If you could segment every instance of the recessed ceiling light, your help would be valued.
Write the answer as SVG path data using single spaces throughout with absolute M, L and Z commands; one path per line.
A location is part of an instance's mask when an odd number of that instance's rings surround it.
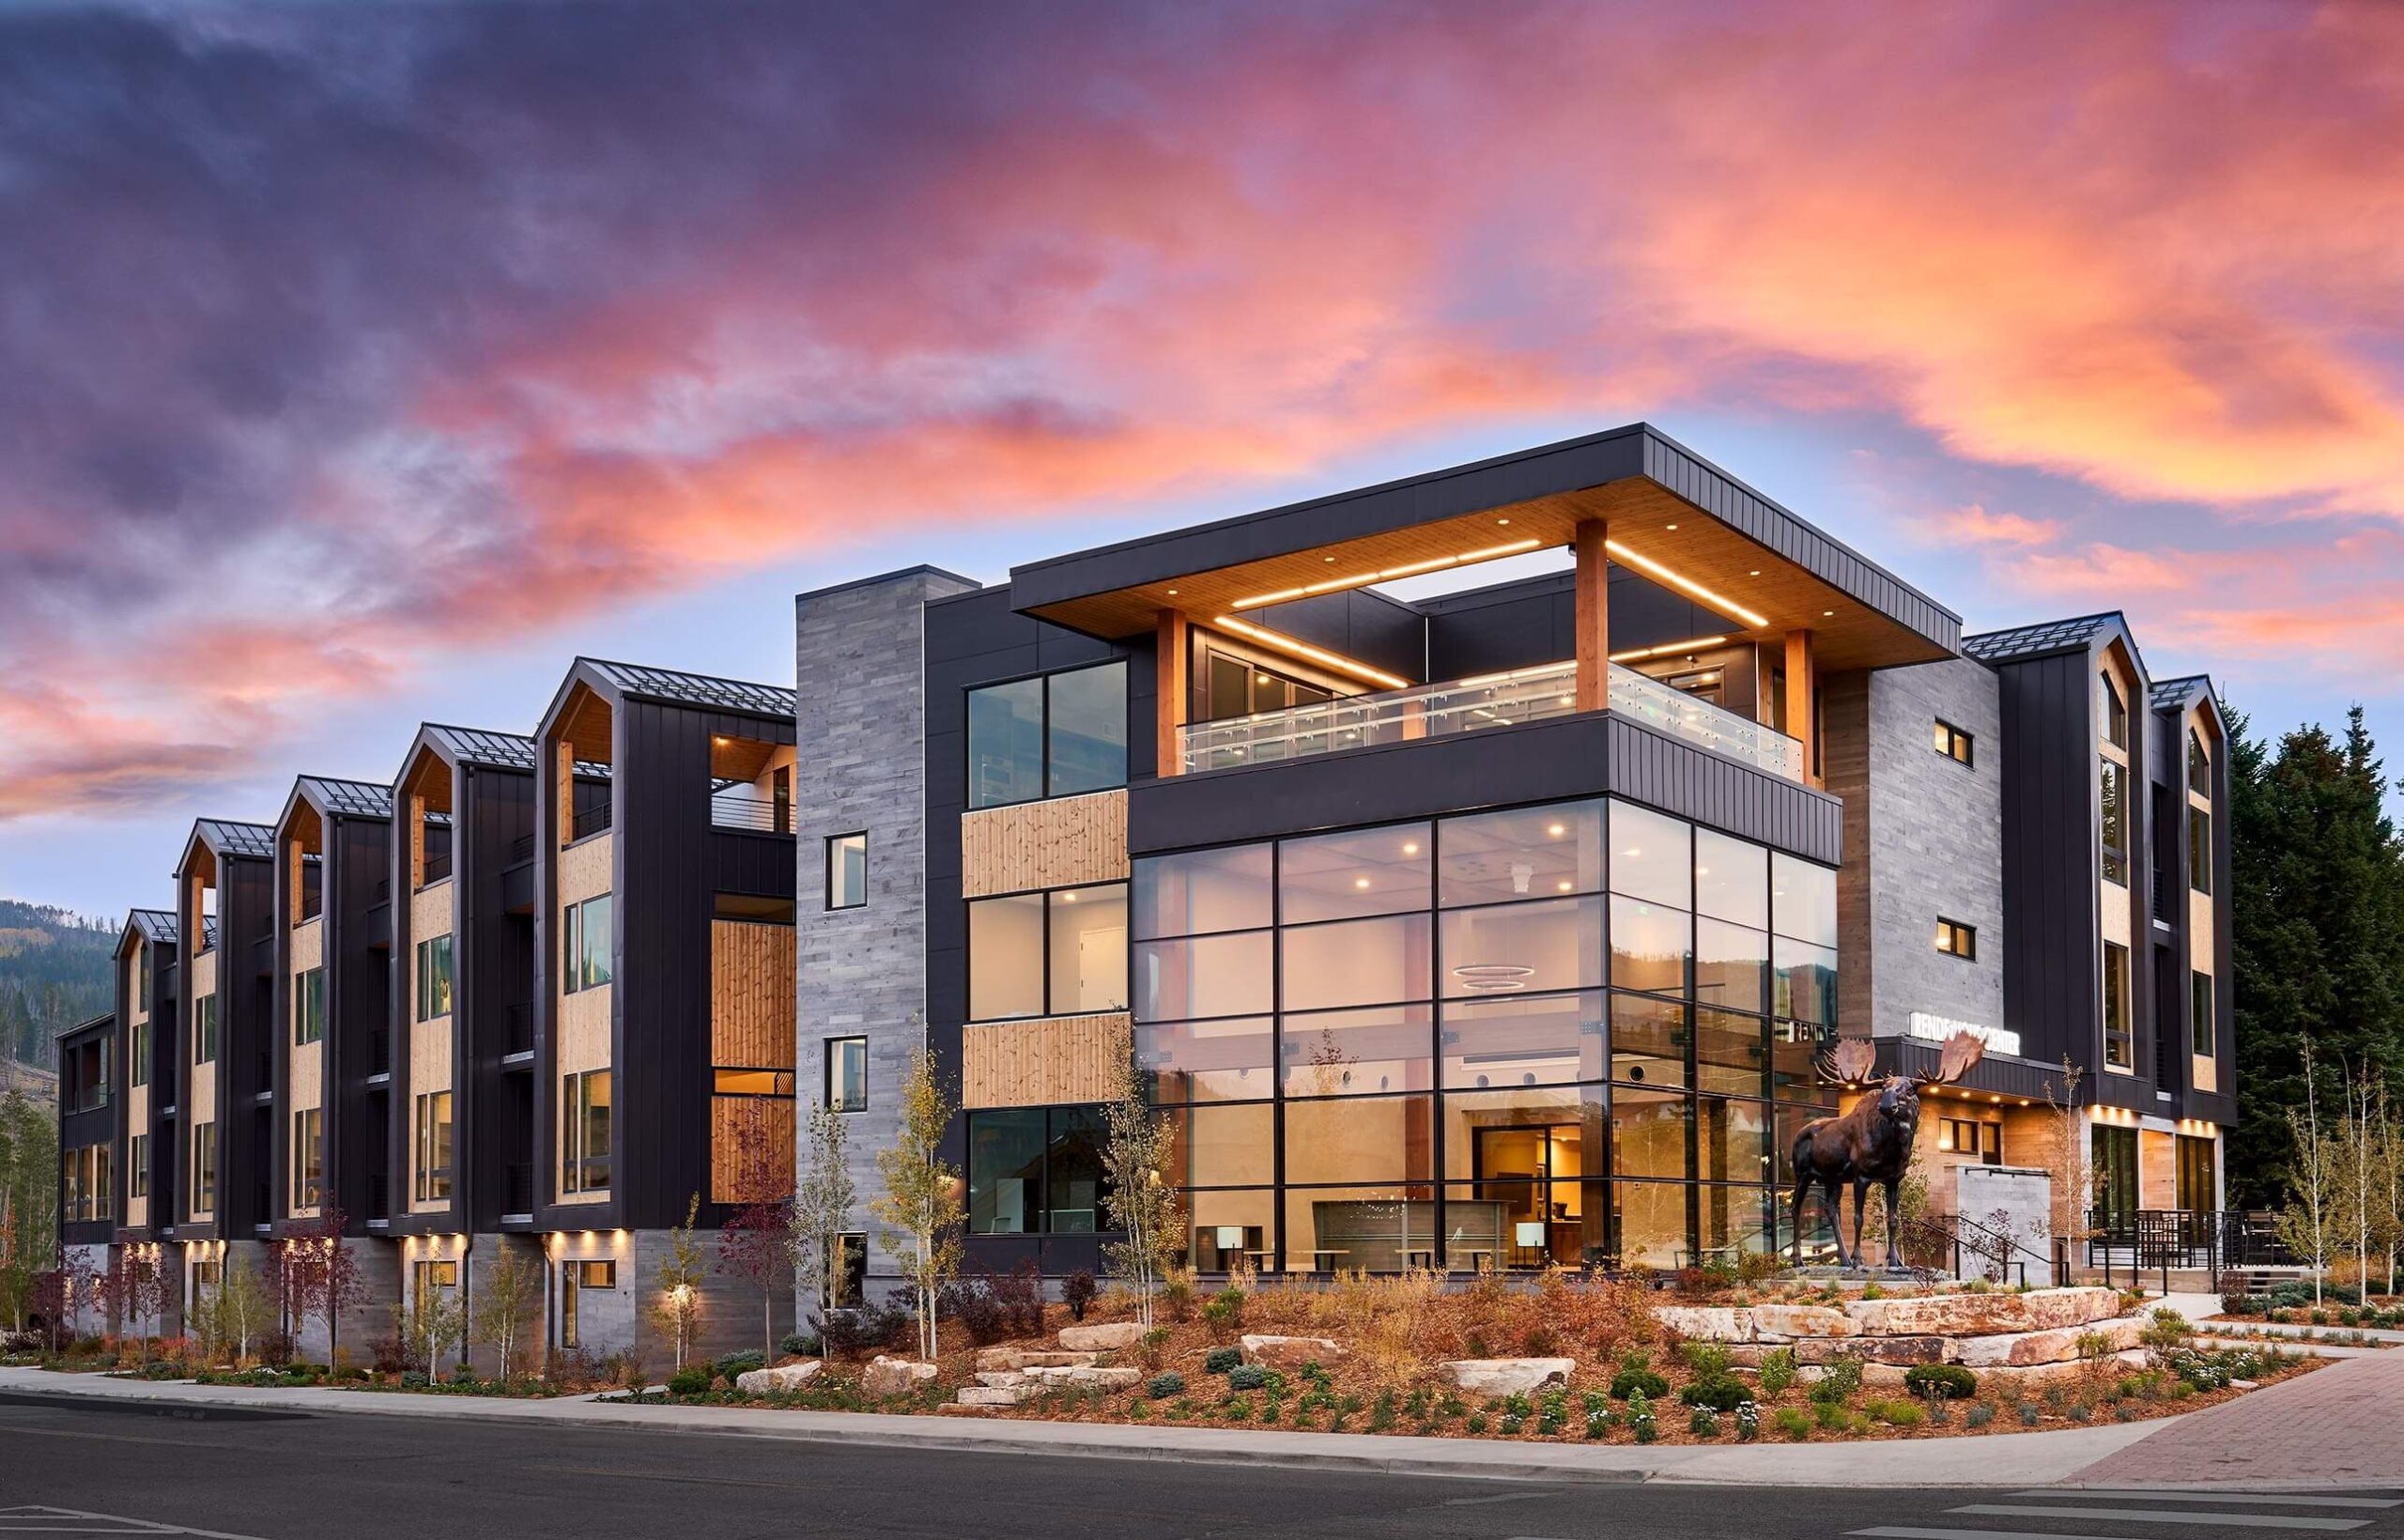
M 1565 832 L 1565 824 L 1561 823 L 1555 823 L 1548 826 L 1548 835 L 1554 838 L 1562 837 Z
M 1672 522 L 1665 525 L 1665 530 L 1674 531 L 1679 528 L 1678 523 Z
M 1169 596 L 1177 596 L 1180 591 L 1175 588 L 1169 588 L 1166 592 Z
M 1329 563 L 1333 563 L 1337 560 L 1333 554 L 1322 557 L 1324 562 Z
M 1761 576 L 1761 569 L 1749 569 L 1749 576 L 1756 577 Z
M 1573 890 L 1574 885 L 1572 881 L 1564 879 L 1558 882 L 1557 890 L 1564 893 L 1567 893 Z
M 1827 609 L 1823 612 L 1825 618 L 1832 618 L 1836 612 L 1832 609 Z
M 1499 527 L 1507 527 L 1512 521 L 1507 517 L 1500 517 L 1495 521 Z
M 1416 856 L 1420 852 L 1421 847 L 1417 841 L 1410 841 L 1403 844 L 1402 851 L 1406 856 Z
M 1365 876 L 1356 877 L 1353 885 L 1356 889 L 1365 890 L 1371 886 L 1369 878 Z

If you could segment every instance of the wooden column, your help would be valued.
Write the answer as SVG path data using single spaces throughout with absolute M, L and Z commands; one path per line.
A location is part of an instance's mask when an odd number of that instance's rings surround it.
M 1785 719 L 1781 730 L 1802 745 L 1806 778 L 1815 786 L 1821 781 L 1814 748 L 1816 738 L 1816 666 L 1812 632 L 1804 628 L 1787 633 L 1785 673 Z
M 1609 696 L 1609 566 L 1606 548 L 1609 526 L 1602 519 L 1580 520 L 1575 531 L 1576 708 L 1580 713 L 1606 709 Z
M 1179 774 L 1182 768 L 1178 729 L 1185 720 L 1189 701 L 1190 629 L 1187 617 L 1179 610 L 1164 609 L 1159 613 L 1156 640 L 1156 774 L 1163 777 Z

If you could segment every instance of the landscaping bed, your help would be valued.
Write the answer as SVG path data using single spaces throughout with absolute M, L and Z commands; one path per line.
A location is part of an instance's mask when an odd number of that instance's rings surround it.
M 2107 1291 L 1882 1290 L 1789 1286 L 1708 1295 L 1668 1296 L 1641 1280 L 1589 1281 L 1554 1273 L 1529 1289 L 1489 1276 L 1456 1289 L 1435 1275 L 1341 1279 L 1333 1285 L 1230 1288 L 1203 1299 L 1172 1287 L 1147 1331 L 1121 1296 L 1106 1295 L 1078 1322 L 1065 1309 L 1019 1299 L 999 1319 L 972 1310 L 979 1332 L 948 1320 L 944 1353 L 930 1372 L 866 1343 L 824 1363 L 790 1355 L 783 1370 L 726 1376 L 698 1365 L 643 1401 L 1160 1424 L 1580 1441 L 1687 1443 L 1957 1436 L 2161 1417 L 2219 1402 L 2313 1365 L 2278 1347 L 2199 1348 L 2183 1320 L 2096 1316 L 2129 1304 Z M 1966 1325 L 1972 1334 L 1943 1338 L 1912 1329 L 1944 1320 Z M 1767 1330 L 1766 1324 L 1854 1332 L 1823 1337 Z M 1966 1351 L 1999 1360 L 1982 1368 L 1948 1361 Z M 2023 1348 L 2065 1357 L 2017 1363 Z

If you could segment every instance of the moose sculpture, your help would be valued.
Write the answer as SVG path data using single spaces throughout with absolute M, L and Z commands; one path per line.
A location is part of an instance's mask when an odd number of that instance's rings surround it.
M 1862 1269 L 1862 1240 L 1868 1190 L 1874 1181 L 1883 1188 L 1887 1216 L 1887 1269 L 1901 1268 L 1899 1189 L 1910 1164 L 1919 1121 L 1920 1094 L 1930 1086 L 1959 1080 L 1984 1054 L 1984 1040 L 1968 1033 L 1956 1033 L 1942 1045 L 1934 1070 L 1919 1075 L 1893 1075 L 1868 1086 L 1843 1115 L 1812 1120 L 1797 1132 L 1792 1150 L 1795 1184 L 1791 1200 L 1796 1261 L 1800 1261 L 1803 1208 L 1809 1190 L 1817 1185 L 1836 1242 L 1840 1264 L 1849 1270 Z M 1874 1069 L 1875 1049 L 1868 1040 L 1847 1039 L 1820 1060 L 1822 1078 L 1854 1086 L 1868 1082 Z M 1853 1244 L 1848 1253 L 1842 1231 L 1840 1188 L 1849 1181 L 1854 1194 Z

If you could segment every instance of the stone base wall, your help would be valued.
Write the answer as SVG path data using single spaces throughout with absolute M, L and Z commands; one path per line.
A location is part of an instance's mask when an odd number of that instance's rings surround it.
M 1847 1301 L 1841 1305 L 1778 1304 L 1734 1307 L 1662 1306 L 1652 1312 L 1657 1322 L 1683 1339 L 1726 1344 L 1737 1367 L 1756 1369 L 1771 1351 L 1790 1351 L 1806 1374 L 1848 1358 L 1863 1362 L 1865 1382 L 1899 1383 L 1913 1365 L 1945 1363 L 2030 1378 L 2074 1369 L 2095 1357 L 2135 1357 L 2144 1317 L 2123 1314 L 2119 1292 L 2106 1288 L 2076 1287 Z

